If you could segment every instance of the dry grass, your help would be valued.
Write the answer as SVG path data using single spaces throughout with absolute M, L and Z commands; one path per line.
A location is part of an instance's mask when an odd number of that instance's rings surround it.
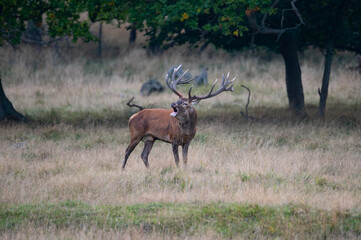
M 303 81 L 309 121 L 295 122 L 287 113 L 287 98 L 285 90 L 283 61 L 277 56 L 272 56 L 272 60 L 262 60 L 263 53 L 256 55 L 249 53 L 232 55 L 210 49 L 199 55 L 184 48 L 172 49 L 159 56 L 149 56 L 140 47 L 128 52 L 120 48 L 121 56 L 99 60 L 86 58 L 86 54 L 76 57 L 70 54 L 62 60 L 54 55 L 53 49 L 47 49 L 37 52 L 25 45 L 19 53 L 6 48 L 0 48 L 3 82 L 6 93 L 18 110 L 30 116 L 35 121 L 29 125 L 15 124 L 0 125 L 0 202 L 14 204 L 55 202 L 69 200 L 81 201 L 92 205 L 105 204 L 117 205 L 158 202 L 189 203 L 222 201 L 277 206 L 287 204 L 305 205 L 324 210 L 351 211 L 361 208 L 361 130 L 360 126 L 361 110 L 361 85 L 360 76 L 353 72 L 346 71 L 344 66 L 349 64 L 349 55 L 342 55 L 336 62 L 331 78 L 326 122 L 317 120 L 318 88 L 320 84 L 322 69 L 321 57 L 313 52 L 302 60 Z M 188 168 L 176 169 L 169 144 L 156 142 L 149 158 L 151 167 L 148 171 L 139 157 L 143 146 L 138 146 L 129 159 L 126 171 L 122 172 L 120 166 L 129 138 L 127 120 L 133 112 L 124 103 L 136 95 L 136 103 L 150 107 L 167 108 L 176 97 L 168 92 L 153 97 L 141 97 L 138 90 L 143 82 L 152 77 L 162 80 L 168 67 L 181 63 L 195 74 L 205 66 L 209 67 L 209 79 L 219 78 L 221 74 L 229 71 L 238 77 L 234 94 L 224 94 L 216 98 L 202 102 L 196 107 L 199 114 L 198 132 L 190 147 Z M 268 114 L 267 121 L 253 123 L 244 121 L 238 112 L 244 108 L 247 96 L 240 84 L 248 85 L 252 91 L 250 111 L 257 116 Z M 4 234 L 5 238 L 54 238 L 58 232 L 43 228 L 40 232 L 32 229 Z M 123 233 L 112 233 L 96 230 L 77 233 L 76 238 L 119 238 L 133 238 L 133 229 Z M 65 238 L 73 231 L 68 229 L 61 235 Z M 208 90 L 204 87 L 197 92 Z
M 256 203 L 262 205 L 303 204 L 330 210 L 337 209 L 348 210 L 360 207 L 360 145 L 360 130 L 339 129 L 336 133 L 337 125 L 315 127 L 310 124 L 261 124 L 233 123 L 233 127 L 222 126 L 217 123 L 199 123 L 199 133 L 191 146 L 189 166 L 185 169 L 176 170 L 169 144 L 157 142 L 150 156 L 151 170 L 146 170 L 140 158 L 141 146 L 131 155 L 126 171 L 121 173 L 120 164 L 129 136 L 127 128 L 109 127 L 100 126 L 85 128 L 74 127 L 62 124 L 51 126 L 29 128 L 25 126 L 2 127 L 1 145 L 2 159 L 0 163 L 1 183 L 0 201 L 10 203 L 33 203 L 63 201 L 69 199 L 77 200 L 92 204 L 124 204 L 158 202 L 211 202 L 215 201 Z M 17 147 L 13 145 L 19 142 L 26 142 L 26 146 Z
M 15 233 L 6 233 L 2 235 L 2 239 L 5 240 L 11 239 L 13 240 L 34 239 L 38 240 L 57 239 L 61 236 L 60 240 L 61 239 L 76 239 L 80 240 L 97 239 L 112 239 L 116 240 L 121 239 L 127 240 L 134 239 L 147 239 L 151 240 L 162 239 L 197 239 L 201 240 L 206 239 L 221 239 L 221 237 L 215 233 L 206 233 L 191 235 L 183 235 L 179 236 L 175 235 L 170 235 L 158 233 L 157 232 L 147 233 L 141 230 L 137 229 L 129 229 L 125 231 L 107 230 L 97 228 L 85 229 L 58 229 L 50 227 L 50 228 L 23 227 L 25 228 Z M 264 237 L 260 239 L 267 239 Z

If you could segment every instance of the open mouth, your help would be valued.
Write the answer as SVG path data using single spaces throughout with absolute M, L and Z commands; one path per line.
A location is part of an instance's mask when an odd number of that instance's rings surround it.
M 173 107 L 173 112 L 171 114 L 172 117 L 175 117 L 177 114 L 178 113 L 177 108 Z

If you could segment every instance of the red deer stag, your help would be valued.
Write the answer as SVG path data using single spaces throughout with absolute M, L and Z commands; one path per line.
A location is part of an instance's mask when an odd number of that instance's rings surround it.
M 192 86 L 190 88 L 188 94 L 188 98 L 184 97 L 181 93 L 176 90 L 176 86 L 182 84 L 186 84 L 192 81 L 194 79 L 184 79 L 187 70 L 176 79 L 177 72 L 181 66 L 175 68 L 171 76 L 166 75 L 166 83 L 169 89 L 173 91 L 179 98 L 177 101 L 171 104 L 171 109 L 144 109 L 130 117 L 129 122 L 130 135 L 131 139 L 129 144 L 125 152 L 125 156 L 122 168 L 123 170 L 126 166 L 127 160 L 131 153 L 142 139 L 144 143 L 144 148 L 141 154 L 141 157 L 146 167 L 149 168 L 148 156 L 152 148 L 154 141 L 159 140 L 172 144 L 173 153 L 176 165 L 179 166 L 179 160 L 178 147 L 182 145 L 183 160 L 185 165 L 187 162 L 187 155 L 189 145 L 196 133 L 197 113 L 193 106 L 203 99 L 207 99 L 215 96 L 225 91 L 233 91 L 233 83 L 235 78 L 229 81 L 229 72 L 226 77 L 222 75 L 222 82 L 218 90 L 213 92 L 217 79 L 208 94 L 204 96 L 191 95 Z

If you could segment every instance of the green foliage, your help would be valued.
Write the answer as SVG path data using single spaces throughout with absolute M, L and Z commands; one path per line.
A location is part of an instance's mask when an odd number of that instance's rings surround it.
M 129 9 L 128 21 L 134 23 L 138 30 L 144 30 L 149 39 L 149 45 L 162 45 L 167 48 L 177 44 L 181 45 L 187 43 L 196 47 L 202 42 L 208 42 L 225 49 L 233 49 L 240 50 L 248 46 L 251 42 L 251 33 L 246 13 L 246 9 L 257 9 L 253 13 L 260 24 L 265 13 L 269 13 L 265 23 L 267 27 L 278 29 L 296 26 L 299 20 L 294 11 L 290 11 L 291 5 L 289 0 L 279 1 L 275 8 L 271 8 L 273 1 L 269 0 L 250 0 L 216 1 L 203 0 L 199 1 L 188 1 L 184 0 L 174 1 L 161 0 L 157 1 L 141 0 L 128 5 Z M 361 18 L 359 13 L 361 6 L 357 0 L 345 2 L 334 0 L 310 1 L 297 2 L 296 6 L 305 22 L 302 28 L 290 30 L 285 35 L 290 34 L 297 37 L 301 49 L 310 46 L 324 48 L 331 36 L 336 39 L 335 49 L 361 52 Z M 276 39 L 277 35 L 273 34 L 268 35 L 258 34 L 254 39 L 256 44 L 275 49 L 279 48 Z
M 89 19 L 93 22 L 102 21 L 109 22 L 114 19 L 119 21 L 119 23 L 126 20 L 129 13 L 129 9 L 131 8 L 133 3 L 131 1 L 119 0 L 89 0 L 84 2 L 88 13 Z
M 90 34 L 88 20 L 83 20 L 80 18 L 80 14 L 86 11 L 86 1 L 68 0 L 51 0 L 47 1 L 43 0 L 36 0 L 28 1 L 22 0 L 18 1 L 14 0 L 6 0 L 0 4 L 0 47 L 5 41 L 13 45 L 19 44 L 21 39 L 21 35 L 25 30 L 27 21 L 32 20 L 36 22 L 40 27 L 42 24 L 44 14 L 50 37 L 63 36 L 71 36 L 75 42 L 78 38 L 83 38 L 83 40 L 88 41 L 96 39 Z
M 31 19 L 33 15 L 37 15 L 34 13 L 36 8 L 41 8 L 44 6 L 39 6 L 35 4 L 33 5 L 29 3 L 31 2 L 25 1 L 7 0 L 0 4 L 0 47 L 4 40 L 9 42 L 9 43 L 14 45 L 19 43 L 22 32 L 25 30 L 25 21 Z
M 46 21 L 49 27 L 48 32 L 51 37 L 61 36 L 65 36 L 67 35 L 72 36 L 75 42 L 80 36 L 86 41 L 94 40 L 94 38 L 89 31 L 89 24 L 87 20 L 80 20 L 80 14 L 86 10 L 85 5 L 86 1 L 68 0 L 58 1 L 54 0 L 48 2 L 49 6 L 49 10 L 46 11 Z
M 243 32 L 248 31 L 245 21 L 245 11 L 248 5 L 264 4 L 270 1 L 246 1 L 242 0 L 234 1 L 230 1 L 226 4 L 222 1 L 211 1 L 207 0 L 197 1 L 153 1 L 151 5 L 148 0 L 139 1 L 129 10 L 129 21 L 135 24 L 138 29 L 144 30 L 149 37 L 151 45 L 157 43 L 166 47 L 172 46 L 175 44 L 180 44 L 189 43 L 196 46 L 202 40 L 209 41 L 215 43 L 221 37 L 226 36 L 234 40 L 242 36 Z
M 237 177 L 241 179 L 242 182 L 246 182 L 250 180 L 252 176 L 248 173 L 240 171 L 239 171 L 237 175 Z
M 253 12 L 260 23 L 264 14 L 268 12 L 267 27 L 280 28 L 281 19 L 284 19 L 284 27 L 293 26 L 298 20 L 293 11 L 282 11 L 290 8 L 290 0 L 282 0 L 275 8 L 271 8 L 273 1 L 269 0 L 244 0 L 220 1 L 200 0 L 195 1 L 181 0 L 177 1 L 165 0 L 150 1 L 146 0 L 135 1 L 115 0 L 48 0 L 38 0 L 26 1 L 6 0 L 0 6 L 0 44 L 6 41 L 14 45 L 20 43 L 21 34 L 25 30 L 27 21 L 32 20 L 41 25 L 44 15 L 48 28 L 48 32 L 51 37 L 62 36 L 72 36 L 74 41 L 82 37 L 85 41 L 96 40 L 89 31 L 89 22 L 118 20 L 119 23 L 130 22 L 139 30 L 144 31 L 149 40 L 149 45 L 154 45 L 167 47 L 188 43 L 196 47 L 202 42 L 208 42 L 225 49 L 241 49 L 249 46 L 251 39 L 248 19 L 246 13 L 247 9 L 257 9 Z M 301 28 L 290 33 L 297 36 L 301 47 L 313 46 L 323 48 L 330 38 L 335 39 L 335 49 L 356 51 L 361 53 L 361 19 L 360 15 L 361 7 L 358 0 L 344 2 L 335 0 L 322 0 L 315 1 L 308 0 L 295 3 L 306 24 Z M 277 48 L 274 35 L 259 35 L 255 39 L 256 44 Z M 89 20 L 80 18 L 80 14 L 87 12 Z
M 284 27 L 293 26 L 298 20 L 297 16 L 291 11 L 282 11 L 290 8 L 290 0 L 280 1 L 275 8 L 271 8 L 273 1 L 269 0 L 247 0 L 217 1 L 203 0 L 195 1 L 181 0 L 177 1 L 165 0 L 150 1 L 146 0 L 135 1 L 115 0 L 52 0 L 48 1 L 42 0 L 23 1 L 7 0 L 0 5 L 1 14 L 0 19 L 0 44 L 6 41 L 16 46 L 20 41 L 21 35 L 26 26 L 26 21 L 31 20 L 41 24 L 44 15 L 48 28 L 48 32 L 51 37 L 71 35 L 74 41 L 82 37 L 85 41 L 96 40 L 89 31 L 89 22 L 103 21 L 108 22 L 115 19 L 120 23 L 125 22 L 130 22 L 139 30 L 144 31 L 149 40 L 149 44 L 167 47 L 188 43 L 196 47 L 202 42 L 208 42 L 225 49 L 241 49 L 249 46 L 251 37 L 248 19 L 246 13 L 247 9 L 257 9 L 253 13 L 260 23 L 264 14 L 269 13 L 266 22 L 267 26 L 273 28 L 280 28 L 281 19 L 284 19 Z M 292 31 L 291 34 L 296 34 L 301 47 L 313 46 L 323 48 L 330 38 L 335 39 L 335 48 L 361 52 L 361 19 L 360 15 L 361 7 L 358 0 L 352 0 L 345 3 L 337 0 L 307 1 L 309 0 L 295 3 L 306 24 L 296 31 Z M 275 35 L 259 35 L 254 39 L 257 44 L 275 48 Z M 80 18 L 80 14 L 87 12 L 89 20 Z

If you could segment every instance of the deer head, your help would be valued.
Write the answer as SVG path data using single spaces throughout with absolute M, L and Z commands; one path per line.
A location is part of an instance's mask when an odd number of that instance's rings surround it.
M 235 78 L 229 81 L 229 72 L 226 77 L 223 74 L 221 84 L 219 88 L 214 93 L 214 89 L 217 82 L 217 78 L 211 88 L 209 93 L 207 95 L 201 96 L 192 95 L 191 93 L 193 86 L 191 86 L 188 92 L 188 98 L 185 98 L 181 93 L 176 90 L 176 85 L 187 84 L 193 81 L 196 77 L 184 79 L 188 70 L 187 70 L 181 75 L 176 79 L 174 79 L 182 65 L 180 65 L 173 70 L 172 76 L 166 75 L 166 83 L 169 89 L 175 93 L 179 98 L 177 101 L 172 103 L 171 106 L 173 109 L 171 116 L 180 119 L 184 116 L 188 114 L 185 113 L 193 109 L 193 105 L 197 104 L 202 100 L 214 97 L 222 92 L 227 91 L 233 91 L 233 86 Z

